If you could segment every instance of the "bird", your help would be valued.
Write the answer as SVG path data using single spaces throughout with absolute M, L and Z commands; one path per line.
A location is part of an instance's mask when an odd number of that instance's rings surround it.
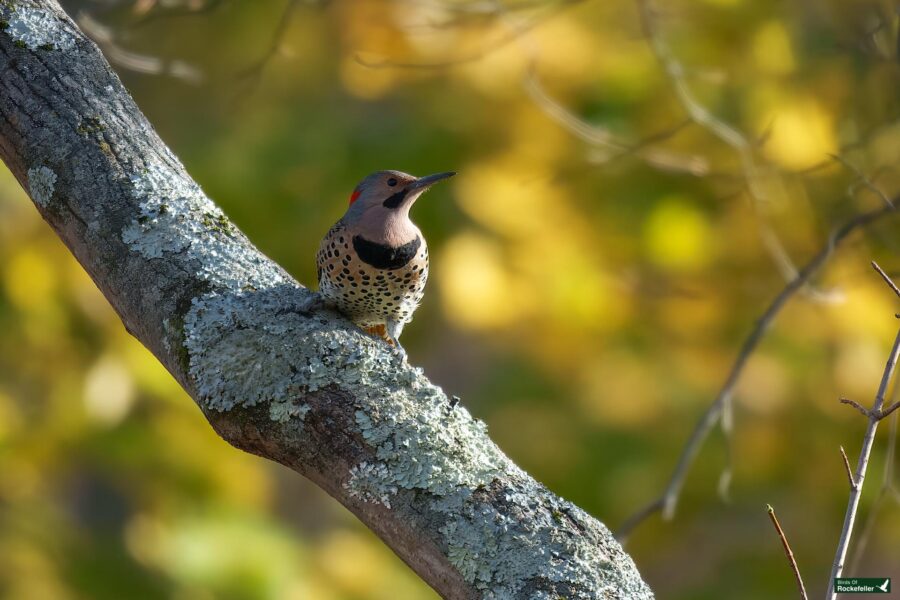
M 351 191 L 347 211 L 329 230 L 322 240 L 316 256 L 318 294 L 310 298 L 304 312 L 315 306 L 326 305 L 337 310 L 367 332 L 386 341 L 405 357 L 399 338 L 422 299 L 429 272 L 429 259 L 426 241 L 422 233 L 409 217 L 410 209 L 419 197 L 436 183 L 454 176 L 455 172 L 443 172 L 421 177 L 394 170 L 383 170 L 368 175 Z

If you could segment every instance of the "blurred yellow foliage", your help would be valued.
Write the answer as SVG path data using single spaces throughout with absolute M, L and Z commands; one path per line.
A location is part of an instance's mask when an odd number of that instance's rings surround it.
M 770 415 L 782 409 L 784 404 L 790 400 L 789 394 L 790 390 L 788 374 L 783 363 L 773 356 L 759 353 L 749 361 L 744 375 L 738 386 L 736 394 L 742 406 L 746 407 L 755 412 Z
M 300 549 L 287 533 L 277 529 L 269 522 L 259 522 L 223 511 L 215 511 L 203 517 L 185 518 L 169 523 L 155 523 L 144 518 L 131 524 L 128 529 L 129 545 L 142 559 L 192 585 L 211 591 L 216 589 L 259 590 L 266 598 L 277 598 L 290 584 L 294 577 L 300 556 Z
M 762 148 L 769 158 L 788 169 L 803 169 L 828 159 L 828 154 L 837 152 L 837 144 L 832 114 L 816 100 L 808 96 L 776 94 L 773 98 L 764 100 L 766 107 L 761 118 L 757 122 L 757 130 L 770 132 Z
M 486 236 L 473 232 L 463 232 L 445 244 L 443 255 L 437 262 L 436 274 L 440 282 L 440 288 L 446 313 L 459 325 L 466 328 L 492 328 L 512 325 L 529 313 L 537 299 L 532 297 L 525 285 L 518 283 L 503 268 L 503 259 L 500 245 Z
M 840 395 L 861 401 L 873 397 L 884 368 L 885 357 L 883 345 L 876 339 L 868 337 L 853 337 L 843 341 L 838 348 L 834 371 L 834 382 L 836 389 L 840 390 Z M 832 397 L 831 402 L 836 402 Z
M 473 165 L 460 174 L 454 195 L 463 211 L 482 226 L 496 232 L 501 235 L 519 239 L 565 233 L 548 231 L 550 227 L 560 226 L 560 215 L 565 214 L 567 205 L 564 190 L 549 180 L 548 174 L 527 169 L 527 165 L 521 164 L 496 165 L 488 161 Z
M 9 298 L 21 311 L 41 313 L 53 305 L 54 294 L 58 284 L 58 275 L 43 253 L 32 247 L 25 247 L 7 259 L 4 271 L 4 285 Z
M 391 91 L 396 81 L 396 72 L 389 69 L 373 69 L 365 67 L 354 57 L 345 57 L 340 66 L 341 79 L 345 89 L 354 96 L 368 100 L 373 100 L 384 96 Z
M 680 197 L 666 197 L 659 201 L 649 216 L 645 225 L 643 235 L 646 252 L 649 259 L 660 267 L 677 270 L 688 270 L 702 267 L 710 262 L 714 249 L 712 243 L 713 236 L 707 219 L 704 214 L 695 208 L 688 199 Z
M 785 75 L 793 71 L 795 67 L 795 61 L 790 38 L 784 23 L 777 21 L 769 21 L 758 29 L 753 39 L 753 54 L 757 67 L 763 71 L 778 75 Z
M 101 357 L 90 369 L 86 374 L 83 393 L 85 408 L 88 416 L 105 425 L 112 426 L 122 421 L 127 415 L 133 405 L 135 394 L 135 388 L 132 376 L 124 363 L 116 357 L 108 355 Z
M 358 534 L 343 530 L 337 530 L 328 535 L 321 547 L 317 560 L 318 568 L 322 570 L 325 577 L 351 595 L 362 595 L 369 589 L 381 587 L 387 571 L 380 555 L 367 541 Z
M 18 408 L 11 397 L 2 391 L 0 391 L 0 450 L 8 437 L 17 432 L 21 424 L 21 416 Z
M 586 365 L 580 372 L 580 393 L 577 399 L 582 414 L 599 427 L 624 427 L 646 424 L 651 415 L 657 414 L 662 407 L 665 391 L 661 381 L 646 377 L 646 371 L 640 358 L 634 355 L 617 352 L 604 354 L 602 358 Z

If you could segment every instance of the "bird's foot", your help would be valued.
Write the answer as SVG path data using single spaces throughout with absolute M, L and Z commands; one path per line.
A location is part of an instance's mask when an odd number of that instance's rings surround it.
M 392 354 L 399 357 L 403 362 L 407 362 L 408 358 L 407 354 L 404 348 L 395 340 L 392 344 Z
M 405 362 L 407 359 L 407 354 L 396 338 L 389 333 L 385 324 L 379 324 L 368 327 L 363 327 L 363 330 L 371 335 L 388 343 L 392 348 L 392 353 L 397 356 L 398 356 Z
M 319 310 L 325 306 L 325 300 L 319 292 L 312 292 L 297 306 L 297 312 L 305 316 L 309 316 L 313 313 Z
M 407 358 L 406 352 L 400 344 L 396 337 L 392 336 L 385 325 L 382 323 L 368 327 L 364 327 L 361 329 L 370 335 L 386 342 L 391 346 L 391 353 L 397 356 L 399 356 L 405 363 Z
M 407 362 L 407 356 L 406 352 L 401 345 L 399 341 L 399 337 L 405 324 L 402 322 L 392 320 L 388 320 L 385 325 L 385 329 L 386 337 L 394 347 L 394 352 L 401 357 L 403 362 Z

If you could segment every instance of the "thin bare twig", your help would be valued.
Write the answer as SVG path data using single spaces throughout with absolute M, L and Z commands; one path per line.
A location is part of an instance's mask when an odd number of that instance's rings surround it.
M 785 279 L 789 281 L 796 276 L 797 269 L 780 240 L 765 219 L 763 213 L 769 200 L 767 192 L 761 182 L 761 173 L 754 151 L 756 145 L 737 129 L 716 116 L 695 97 L 687 80 L 685 68 L 675 57 L 661 35 L 657 27 L 655 10 L 650 0 L 637 0 L 641 24 L 651 49 L 665 74 L 679 102 L 691 120 L 708 131 L 715 137 L 734 150 L 738 156 L 746 187 L 752 201 L 751 206 L 759 219 L 761 237 L 764 245 Z
M 809 600 L 805 588 L 798 566 L 791 548 L 775 513 L 774 509 L 771 505 L 767 505 L 767 510 L 770 518 L 782 543 L 785 553 L 798 585 L 800 593 L 800 597 L 804 600 Z
M 854 480 L 852 470 L 847 456 L 843 446 L 840 446 L 840 451 L 844 464 L 848 478 L 849 484 L 851 489 L 857 486 Z
M 897 296 L 900 297 L 900 289 L 876 262 L 872 261 L 871 263 L 873 267 L 879 274 L 882 278 Z
M 857 402 L 847 398 L 839 398 L 840 403 L 845 404 L 851 406 L 860 412 L 863 416 L 868 417 L 870 416 L 870 411 Z
M 734 150 L 738 157 L 745 186 L 750 198 L 750 206 L 757 220 L 757 228 L 763 246 L 786 282 L 798 281 L 798 269 L 769 220 L 766 213 L 771 199 L 763 182 L 763 172 L 757 161 L 755 149 L 759 142 L 750 139 L 733 126 L 716 116 L 696 98 L 689 84 L 685 67 L 676 58 L 658 30 L 656 12 L 651 0 L 636 0 L 641 23 L 649 45 L 668 80 L 678 101 L 691 120 Z M 726 438 L 726 443 L 731 444 L 730 430 L 731 420 L 727 418 L 719 418 L 720 414 L 726 417 L 731 413 L 731 393 L 721 395 L 721 406 L 711 420 L 713 424 L 720 423 Z M 835 295 L 815 289 L 807 279 L 798 289 L 816 300 L 831 301 Z M 727 484 L 730 479 L 731 465 L 727 465 L 720 479 L 719 489 L 721 496 L 727 494 Z
M 299 0 L 289 0 L 283 9 L 271 38 L 270 44 L 264 53 L 252 64 L 239 72 L 237 76 L 238 80 L 246 84 L 246 89 L 250 90 L 257 85 L 264 71 L 271 61 L 278 53 L 281 48 L 295 9 Z
M 873 502 L 864 526 L 856 544 L 853 556 L 850 562 L 850 571 L 856 571 L 868 545 L 869 540 L 872 534 L 877 517 L 885 501 L 891 499 L 900 504 L 900 494 L 895 486 L 894 477 L 894 465 L 897 439 L 898 419 L 896 415 L 890 421 L 887 447 L 885 451 L 885 459 L 881 486 Z M 896 400 L 900 386 L 895 385 L 893 395 Z M 894 406 L 900 405 L 900 401 L 895 401 Z
M 869 410 L 852 400 L 844 398 L 840 398 L 840 403 L 851 405 L 865 416 L 877 420 L 881 420 L 890 415 L 900 407 L 900 401 L 895 402 L 887 408 L 882 410 Z
M 607 128 L 590 123 L 576 115 L 549 95 L 540 83 L 532 68 L 524 80 L 524 88 L 538 107 L 549 117 L 573 135 L 595 148 L 603 148 L 603 155 L 595 159 L 596 163 L 605 164 L 633 155 L 650 166 L 664 171 L 685 172 L 695 176 L 702 176 L 710 174 L 710 165 L 705 157 L 691 154 L 683 155 L 654 147 L 654 145 L 674 136 L 693 123 L 692 119 L 686 119 L 670 127 L 635 142 L 624 140 L 611 133 Z
M 716 397 L 697 423 L 660 498 L 656 499 L 627 519 L 617 532 L 617 537 L 622 540 L 639 524 L 657 511 L 661 511 L 666 520 L 674 515 L 680 493 L 689 469 L 710 432 L 719 420 L 749 359 L 783 307 L 824 265 L 843 240 L 856 230 L 870 225 L 887 215 L 896 213 L 893 208 L 884 207 L 857 215 L 833 231 L 824 245 L 769 304 L 742 345 L 729 373 Z
M 431 69 L 439 69 L 453 67 L 478 61 L 518 40 L 523 36 L 552 18 L 558 15 L 568 8 L 585 1 L 583 0 L 562 0 L 545 8 L 543 12 L 520 20 L 514 23 L 500 36 L 491 42 L 474 51 L 455 58 L 439 61 L 401 61 L 385 58 L 377 60 L 367 59 L 358 54 L 354 58 L 361 65 L 371 68 Z M 500 16 L 508 16 L 504 10 Z
M 861 186 L 869 190 L 883 201 L 887 205 L 892 206 L 892 202 L 885 192 L 875 184 L 873 179 L 866 175 L 858 168 L 839 154 L 829 154 L 831 158 L 839 162 L 856 175 L 858 179 L 850 188 L 847 193 L 851 196 L 854 196 L 857 188 Z
M 130 71 L 151 75 L 162 75 L 179 79 L 194 85 L 202 83 L 204 79 L 204 74 L 200 69 L 179 59 L 168 60 L 154 56 L 136 53 L 126 49 L 120 46 L 112 29 L 101 23 L 90 14 L 82 10 L 77 15 L 76 20 L 81 29 L 91 37 L 102 49 L 105 55 L 110 62 Z
M 842 575 L 848 549 L 864 482 L 869 459 L 875 436 L 880 419 L 879 415 L 888 385 L 893 375 L 900 352 L 900 331 L 898 331 L 890 355 L 886 364 L 873 407 L 869 412 L 868 423 L 854 476 L 855 486 L 851 487 L 848 505 L 831 573 L 829 577 L 827 599 L 834 600 L 837 595 L 834 590 L 834 580 Z
M 880 411 L 879 420 L 881 420 L 892 414 L 894 412 L 900 407 L 900 401 L 893 404 L 886 409 Z
M 885 131 L 895 127 L 898 123 L 898 114 L 893 113 L 883 121 L 871 126 L 865 131 L 858 135 L 854 141 L 843 144 L 839 148 L 837 154 L 841 156 L 851 152 L 865 147 L 874 139 Z M 834 166 L 834 158 L 830 156 L 810 166 L 788 171 L 788 174 L 798 176 L 810 175 Z M 875 178 L 870 176 L 870 180 Z M 852 188 L 849 192 L 853 193 Z
M 202 4 L 194 3 L 178 6 L 169 6 L 165 4 L 157 7 L 158 2 L 154 0 L 145 2 L 136 2 L 132 8 L 132 12 L 135 18 L 129 27 L 138 28 L 158 20 L 192 16 L 198 16 L 210 13 L 218 9 L 223 4 L 223 0 L 208 0 Z

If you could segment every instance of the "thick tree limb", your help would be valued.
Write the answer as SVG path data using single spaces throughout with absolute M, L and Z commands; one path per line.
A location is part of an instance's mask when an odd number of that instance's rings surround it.
M 0 2 L 0 156 L 28 192 L 36 206 L 106 295 L 129 331 L 154 353 L 199 405 L 219 435 L 237 447 L 284 464 L 311 479 L 357 515 L 430 585 L 446 598 L 652 598 L 652 593 L 607 528 L 572 504 L 558 498 L 514 465 L 486 436 L 485 426 L 382 344 L 330 312 L 307 317 L 296 312 L 309 293 L 273 262 L 261 254 L 203 193 L 149 125 L 93 43 L 83 35 L 54 0 L 4 0 Z

